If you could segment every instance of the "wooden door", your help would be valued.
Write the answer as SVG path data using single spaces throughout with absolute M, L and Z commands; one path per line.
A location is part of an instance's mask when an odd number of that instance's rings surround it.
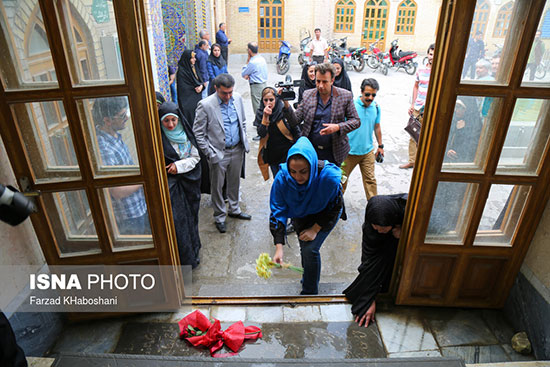
M 72 0 L 25 0 L 20 2 L 0 1 L 0 48 L 5 51 L 0 59 L 0 132 L 16 177 L 23 190 L 39 190 L 41 194 L 37 200 L 39 212 L 30 216 L 48 265 L 115 264 L 179 265 L 160 139 L 160 132 L 153 95 L 153 79 L 150 67 L 143 8 L 142 2 L 108 2 L 109 9 L 104 14 L 94 13 L 94 6 L 82 6 L 81 2 Z M 181 284 L 180 278 L 174 275 L 169 284 Z M 19 24 L 27 25 L 28 31 L 20 32 Z
M 474 22 L 477 1 L 443 2 L 434 60 L 415 170 L 413 174 L 402 242 L 403 267 L 395 271 L 401 274 L 396 303 L 404 304 L 464 307 L 502 307 L 525 256 L 549 197 L 548 183 L 550 178 L 550 79 L 531 81 L 524 72 L 530 55 L 537 47 L 536 31 L 545 8 L 545 2 L 540 0 L 514 2 L 509 28 L 495 74 L 476 67 L 477 79 L 460 79 L 471 28 L 478 25 Z
M 365 3 L 361 41 L 362 47 L 367 47 L 376 40 L 380 40 L 377 45 L 381 50 L 385 50 L 385 47 L 387 35 L 387 21 L 389 13 L 389 0 L 367 0 Z
M 258 41 L 260 52 L 274 52 L 279 51 L 280 43 L 284 38 L 284 0 L 260 0 L 258 3 Z

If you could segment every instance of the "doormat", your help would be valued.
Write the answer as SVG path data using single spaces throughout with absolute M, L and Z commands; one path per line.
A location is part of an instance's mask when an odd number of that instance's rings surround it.
M 317 359 L 254 359 L 234 357 L 225 359 L 186 357 L 152 356 L 146 356 L 115 354 L 61 354 L 54 362 L 53 367 L 174 367 L 211 367 L 215 366 L 232 367 L 283 367 L 298 366 L 305 367 L 309 366 L 314 367 L 398 367 L 402 366 L 409 367 L 466 367 L 462 360 L 454 358 L 412 358 L 378 359 L 347 359 L 343 360 Z

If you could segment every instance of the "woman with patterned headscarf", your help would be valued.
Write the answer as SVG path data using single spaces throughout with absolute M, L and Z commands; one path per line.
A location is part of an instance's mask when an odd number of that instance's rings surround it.
M 159 109 L 159 114 L 161 125 L 162 140 L 172 208 L 181 265 L 190 265 L 194 268 L 200 263 L 199 254 L 201 244 L 198 227 L 198 218 L 201 194 L 200 190 L 201 176 L 201 170 L 200 159 L 195 138 L 190 125 L 180 113 L 175 103 L 171 102 L 164 102 Z

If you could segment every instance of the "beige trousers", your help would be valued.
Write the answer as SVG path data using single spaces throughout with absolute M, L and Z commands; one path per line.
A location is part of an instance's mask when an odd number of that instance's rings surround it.
M 344 192 L 345 192 L 351 173 L 356 166 L 359 165 L 363 181 L 364 190 L 368 201 L 372 197 L 377 195 L 377 184 L 375 176 L 375 150 L 374 150 L 364 155 L 348 155 L 341 167 L 348 179 L 344 182 L 343 187 Z

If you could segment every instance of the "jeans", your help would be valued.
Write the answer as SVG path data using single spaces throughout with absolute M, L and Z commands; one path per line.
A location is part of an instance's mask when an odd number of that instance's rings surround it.
M 279 170 L 280 170 L 279 165 L 280 164 L 269 164 L 269 166 L 273 175 L 273 179 L 275 179 L 276 176 Z
M 209 82 L 206 82 L 206 85 L 204 85 L 204 88 L 202 92 L 201 91 L 202 95 L 202 99 L 206 98 L 207 96 L 208 98 L 208 92 Z
M 336 224 L 337 220 L 333 227 L 319 231 L 316 237 L 313 241 L 305 241 L 299 240 L 301 256 L 302 266 L 304 269 L 304 273 L 302 279 L 302 290 L 301 294 L 310 295 L 318 294 L 318 289 L 321 270 L 321 264 L 320 249 L 323 243 Z
M 170 91 L 172 102 L 176 103 L 176 104 L 178 103 L 177 94 L 176 81 L 175 81 L 171 84 L 170 85 Z

